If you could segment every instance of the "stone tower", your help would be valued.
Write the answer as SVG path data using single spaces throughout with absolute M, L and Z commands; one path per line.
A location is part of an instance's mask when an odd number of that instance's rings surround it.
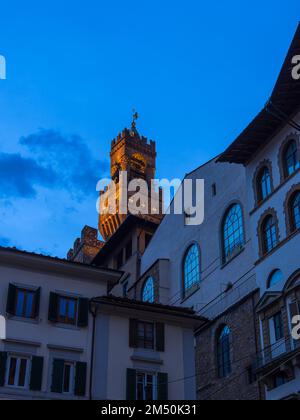
M 151 209 L 151 181 L 155 179 L 156 165 L 156 144 L 153 140 L 148 141 L 146 137 L 140 136 L 136 128 L 136 124 L 137 114 L 135 114 L 131 129 L 125 129 L 112 141 L 110 157 L 111 161 L 111 177 L 116 186 L 117 196 L 117 210 L 116 214 L 100 214 L 99 219 L 99 230 L 103 238 L 107 240 L 114 234 L 127 217 L 127 214 L 122 214 L 118 211 L 119 203 L 119 191 L 120 181 L 119 177 L 120 171 L 127 173 L 128 184 L 132 179 L 141 179 L 147 182 L 149 193 L 148 199 L 149 207 L 147 214 L 142 214 L 138 216 L 158 224 L 160 223 L 162 216 L 162 192 L 160 191 L 158 199 L 158 209 L 157 214 L 154 214 L 156 209 Z M 102 190 L 101 194 L 106 193 Z M 130 195 L 127 196 L 130 200 Z

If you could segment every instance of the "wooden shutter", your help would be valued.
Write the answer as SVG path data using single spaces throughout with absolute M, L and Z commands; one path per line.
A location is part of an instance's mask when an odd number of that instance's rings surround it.
M 85 298 L 80 298 L 78 302 L 78 320 L 77 324 L 79 326 L 77 327 L 84 328 L 88 326 L 89 318 L 89 299 Z
M 164 352 L 165 350 L 165 325 L 162 323 L 156 323 L 156 350 L 159 352 Z
M 53 362 L 52 380 L 51 391 L 53 393 L 62 393 L 63 389 L 63 384 L 64 364 L 64 360 L 58 359 L 54 359 Z
M 162 373 L 158 373 L 158 387 L 157 385 L 158 391 L 157 395 L 159 401 L 167 401 L 168 399 L 168 374 Z
M 37 318 L 38 318 L 39 314 L 40 306 L 41 288 L 37 289 L 35 296 L 35 306 L 34 317 Z
M 58 316 L 58 300 L 59 296 L 56 294 L 51 292 L 50 294 L 49 305 L 48 320 L 51 322 L 57 322 Z
M 35 391 L 41 391 L 42 387 L 43 372 L 44 358 L 35 356 L 33 357 L 32 358 L 31 370 L 30 383 L 30 390 Z
M 127 369 L 127 385 L 126 400 L 128 401 L 132 401 L 136 400 L 136 370 L 132 369 Z
M 133 348 L 137 348 L 138 344 L 138 321 L 134 319 L 130 319 L 129 322 L 129 347 Z
M 11 284 L 9 284 L 8 294 L 6 312 L 10 315 L 15 315 L 16 299 L 17 287 Z
M 86 389 L 87 369 L 87 363 L 79 362 L 77 362 L 76 365 L 75 385 L 75 387 L 74 394 L 77 396 L 84 397 L 86 393 Z
M 0 387 L 3 387 L 5 384 L 6 369 L 7 361 L 7 353 L 5 352 L 0 352 Z

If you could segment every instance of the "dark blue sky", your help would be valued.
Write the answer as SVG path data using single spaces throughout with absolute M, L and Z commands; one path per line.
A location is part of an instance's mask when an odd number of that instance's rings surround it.
M 95 182 L 102 176 L 107 174 L 110 142 L 131 120 L 131 111 L 134 106 L 142 114 L 138 126 L 141 133 L 158 141 L 158 177 L 180 177 L 222 151 L 262 107 L 270 94 L 299 20 L 299 1 L 255 1 L 250 2 L 230 1 L 203 2 L 198 0 L 124 1 L 83 0 L 19 1 L 12 0 L 1 4 L 0 17 L 0 53 L 6 57 L 8 79 L 0 82 L 0 207 L 1 215 L 0 244 L 63 256 L 84 224 L 97 225 Z

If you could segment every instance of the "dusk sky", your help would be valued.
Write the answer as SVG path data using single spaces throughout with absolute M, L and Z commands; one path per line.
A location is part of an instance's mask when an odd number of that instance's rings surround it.
M 110 142 L 124 127 L 130 125 L 133 107 L 137 109 L 141 117 L 138 123 L 140 133 L 157 141 L 158 157 L 157 176 L 169 178 L 180 177 L 220 153 L 263 107 L 273 88 L 299 20 L 299 1 L 255 1 L 250 2 L 230 1 L 203 2 L 198 0 L 106 1 L 100 0 L 24 1 L 1 2 L 0 17 L 0 52 L 7 60 L 7 80 L 0 80 L 0 205 L 1 217 L 0 244 L 26 250 L 64 257 L 85 224 L 97 227 L 96 198 L 96 180 L 108 175 Z

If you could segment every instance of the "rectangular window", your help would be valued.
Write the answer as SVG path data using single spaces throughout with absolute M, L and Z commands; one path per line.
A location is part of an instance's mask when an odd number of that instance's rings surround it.
M 29 368 L 30 362 L 29 358 L 22 357 L 10 356 L 8 360 L 8 366 L 6 384 L 7 386 L 26 389 L 29 387 Z
M 35 310 L 37 297 L 37 293 L 34 291 L 27 290 L 18 288 L 16 291 L 16 301 L 15 314 L 17 317 L 21 317 L 30 319 L 34 319 L 35 317 Z
M 58 298 L 58 322 L 66 324 L 75 325 L 76 325 L 77 313 L 78 300 L 73 298 L 60 296 Z
M 153 401 L 157 400 L 157 376 L 154 374 L 145 373 L 141 372 L 137 372 L 137 388 L 136 392 L 137 400 L 144 401 Z
M 273 319 L 275 335 L 276 342 L 279 341 L 284 338 L 283 323 L 282 316 L 281 312 L 277 314 L 273 317 Z
M 66 362 L 64 363 L 63 382 L 63 393 L 68 394 L 74 393 L 73 392 L 74 384 L 74 364 L 72 363 Z
M 154 348 L 154 324 L 150 323 L 143 322 L 139 322 L 137 323 L 138 333 L 138 348 L 150 349 L 153 350 Z

